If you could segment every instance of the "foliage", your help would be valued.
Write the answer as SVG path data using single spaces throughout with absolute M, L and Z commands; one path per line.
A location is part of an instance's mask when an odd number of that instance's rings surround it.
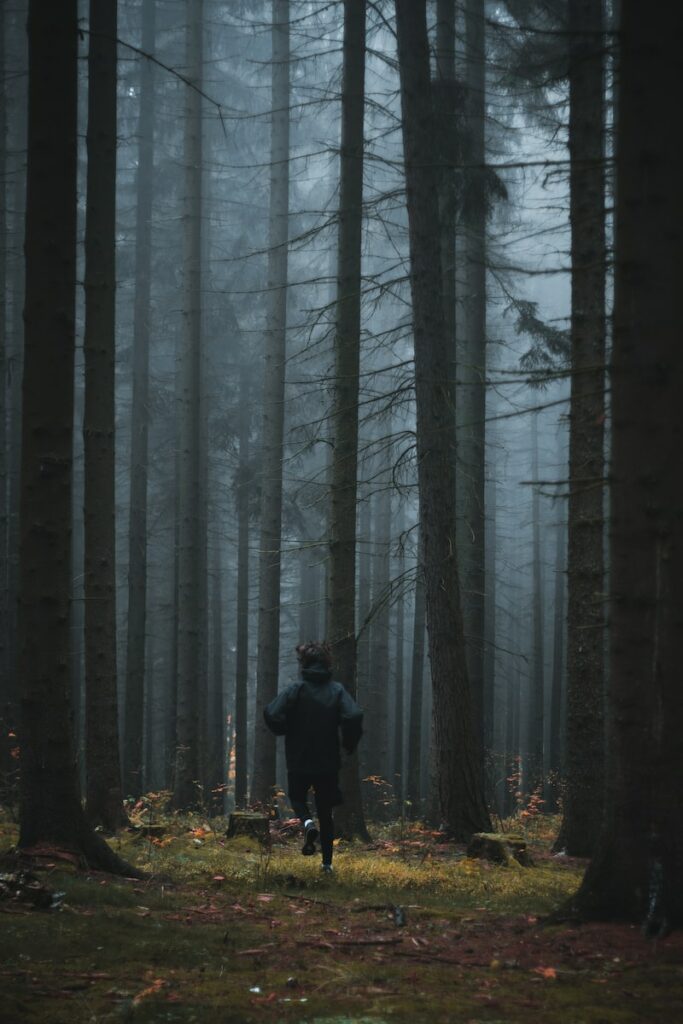
M 532 345 L 522 356 L 520 360 L 521 369 L 529 373 L 529 385 L 537 387 L 542 387 L 568 369 L 570 356 L 570 338 L 568 330 L 557 328 L 540 319 L 537 314 L 538 304 L 530 300 L 513 299 L 508 307 L 507 312 L 512 312 L 516 315 L 515 328 L 517 334 L 529 336 Z

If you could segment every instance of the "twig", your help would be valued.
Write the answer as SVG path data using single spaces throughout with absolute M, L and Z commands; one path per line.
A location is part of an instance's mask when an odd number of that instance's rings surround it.
M 401 936 L 396 938 L 359 939 L 357 940 L 347 940 L 336 942 L 328 941 L 331 947 L 341 948 L 354 946 L 387 945 L 396 945 L 404 942 Z M 297 943 L 298 946 L 311 946 L 320 947 L 322 942 L 302 941 Z

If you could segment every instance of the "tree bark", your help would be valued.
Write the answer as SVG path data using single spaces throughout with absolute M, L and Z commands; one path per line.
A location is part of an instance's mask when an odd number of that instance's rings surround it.
M 206 565 L 206 517 L 200 502 L 204 493 L 202 440 L 204 436 L 203 424 L 201 321 L 202 105 L 200 93 L 203 55 L 203 0 L 187 0 L 187 76 L 194 88 L 186 87 L 185 136 L 184 143 L 185 185 L 183 316 L 183 333 L 180 363 L 181 383 L 180 407 L 178 589 L 178 657 L 175 773 L 172 807 L 177 810 L 195 807 L 201 803 L 200 738 L 200 694 L 202 675 L 202 591 L 206 581 L 202 577 L 202 567 Z
M 91 0 L 88 66 L 87 189 L 85 236 L 85 330 L 84 334 L 85 396 L 83 427 L 85 479 L 84 499 L 85 695 L 86 814 L 91 822 L 113 833 L 125 823 L 119 752 L 116 645 L 115 474 L 115 232 L 117 108 L 117 0 Z
M 542 792 L 544 777 L 544 721 L 545 717 L 544 626 L 544 596 L 542 560 L 540 494 L 537 482 L 539 478 L 538 439 L 538 413 L 534 412 L 531 417 L 532 451 L 532 484 L 531 505 L 532 541 L 531 574 L 532 578 L 531 667 L 528 716 L 529 731 L 528 758 L 526 777 L 526 787 L 529 794 Z
M 236 492 L 238 535 L 237 558 L 237 608 L 236 612 L 237 628 L 236 640 L 234 724 L 235 738 L 235 808 L 244 809 L 247 803 L 247 711 L 249 612 L 249 495 L 251 484 L 251 475 L 249 465 L 249 439 L 250 433 L 248 375 L 244 360 L 240 368 L 239 457 Z
M 396 0 L 397 31 L 401 90 L 414 323 L 418 477 L 421 523 L 423 534 L 427 620 L 434 699 L 434 736 L 440 813 L 444 829 L 456 839 L 467 839 L 474 831 L 488 831 L 491 826 L 483 791 L 483 765 L 481 736 L 474 727 L 473 699 L 467 673 L 455 537 L 455 486 L 448 427 L 452 417 L 453 389 L 449 385 L 449 350 L 443 310 L 438 222 L 438 183 L 435 168 L 424 159 L 434 149 L 434 119 L 430 101 L 428 52 L 425 0 Z
M 147 493 L 149 410 L 149 345 L 150 319 L 154 96 L 154 64 L 143 57 L 140 69 L 140 110 L 138 122 L 138 160 L 136 184 L 135 287 L 133 318 L 133 394 L 132 398 L 128 557 L 128 606 L 125 689 L 124 768 L 124 792 L 134 796 L 140 796 L 142 777 L 142 737 L 145 676 L 146 606 L 147 596 Z M 154 0 L 143 0 L 141 50 L 151 54 L 154 49 L 156 10 Z
M 24 359 L 24 328 L 23 317 L 25 284 L 24 275 L 24 234 L 26 215 L 26 113 L 28 102 L 25 76 L 13 73 L 11 93 L 7 91 L 8 136 L 7 169 L 14 185 L 8 191 L 7 227 L 11 229 L 11 247 L 15 255 L 7 265 L 7 294 L 11 310 L 7 318 L 6 341 L 9 373 L 6 381 L 7 411 L 7 597 L 5 629 L 8 704 L 13 710 L 12 723 L 15 728 L 19 720 L 19 700 L 17 618 L 19 528 L 19 480 L 22 451 L 22 382 Z M 26 69 L 26 8 L 24 4 L 14 22 L 5 3 L 3 10 L 6 38 L 6 67 L 10 75 L 15 68 Z M 14 54 L 13 69 L 9 62 L 9 54 Z M 13 161 L 9 159 L 12 150 L 15 154 Z
M 11 752 L 10 733 L 14 731 L 16 709 L 9 677 L 10 673 L 8 642 L 9 638 L 9 588 L 8 527 L 9 509 L 7 427 L 7 352 L 7 260 L 8 238 L 7 203 L 7 147 L 8 140 L 6 111 L 7 103 L 5 50 L 5 28 L 6 8 L 0 9 L 0 689 L 0 789 L 4 792 L 7 778 L 13 767 Z
M 456 426 L 457 455 L 456 488 L 458 511 L 457 541 L 463 591 L 463 613 L 469 679 L 473 700 L 474 724 L 483 742 L 484 720 L 485 516 L 485 409 L 486 345 L 486 232 L 487 206 L 485 165 L 485 17 L 483 0 L 466 0 L 464 15 L 465 38 L 466 132 L 464 187 L 462 217 L 464 248 L 463 328 L 457 341 L 456 370 L 457 381 Z
M 425 597 L 424 574 L 421 539 L 418 534 L 415 593 L 414 598 L 411 679 L 408 737 L 408 754 L 406 800 L 411 818 L 417 817 L 421 806 L 422 746 L 422 729 L 424 694 L 425 614 Z
M 680 342 L 680 284 L 683 274 L 683 198 L 679 183 L 683 133 L 679 107 L 683 76 L 678 44 L 683 30 L 683 9 L 669 9 L 666 31 L 638 0 L 621 0 L 616 173 L 615 293 L 612 369 L 612 445 L 610 471 L 610 612 L 607 791 L 604 821 L 597 849 L 573 906 L 584 916 L 644 921 L 647 933 L 656 934 L 683 923 L 683 758 L 683 690 L 680 679 L 680 639 L 683 634 L 683 605 L 680 588 L 683 571 L 683 491 L 678 466 L 683 442 L 683 358 Z
M 224 809 L 227 772 L 226 761 L 226 719 L 223 688 L 224 684 L 223 605 L 222 596 L 222 564 L 220 542 L 222 533 L 217 529 L 217 540 L 214 555 L 212 599 L 212 645 L 211 670 L 207 709 L 207 761 L 205 775 L 205 782 L 207 789 L 206 802 L 212 814 L 221 815 Z
M 547 796 L 545 810 L 554 813 L 558 808 L 559 785 L 563 767 L 562 748 L 562 730 L 563 708 L 565 695 L 564 678 L 565 659 L 564 654 L 566 563 L 565 551 L 566 543 L 566 533 L 565 524 L 561 520 L 556 527 L 555 579 L 554 588 L 553 656 L 551 694 Z
M 396 574 L 398 581 L 398 592 L 395 611 L 395 646 L 393 678 L 394 708 L 393 763 L 393 781 L 399 814 L 403 814 L 404 806 L 405 780 L 404 775 L 405 763 L 404 759 L 405 739 L 405 685 L 404 681 L 405 615 L 405 546 L 404 525 L 404 507 L 399 493 L 396 526 L 398 552 L 396 563 Z
M 340 184 L 334 387 L 332 417 L 334 445 L 331 490 L 329 638 L 333 645 L 336 676 L 355 699 L 357 692 L 356 609 L 356 538 L 358 447 L 358 401 L 360 357 L 362 208 L 363 190 L 366 9 L 365 0 L 345 0 L 342 87 L 342 118 L 340 160 Z M 361 797 L 357 754 L 344 762 L 341 778 L 345 801 L 337 813 L 337 832 L 347 838 L 367 836 Z
M 389 628 L 391 498 L 389 476 L 385 472 L 375 478 L 378 489 L 374 494 L 373 567 L 372 600 L 371 648 L 369 679 L 370 702 L 368 707 L 367 742 L 371 752 L 369 763 L 370 774 L 389 780 L 389 734 L 388 730 L 389 708 Z
M 289 219 L 289 164 L 290 78 L 289 3 L 285 0 L 272 0 L 271 159 L 268 270 L 268 306 L 265 341 L 261 473 L 261 518 L 256 712 L 254 742 L 254 765 L 251 793 L 251 804 L 269 805 L 272 801 L 276 778 L 276 741 L 263 720 L 263 709 L 277 696 L 279 660 L 282 511 L 282 462 L 283 458 Z
M 483 694 L 483 718 L 482 722 L 487 796 L 500 816 L 502 812 L 499 771 L 505 755 L 504 725 L 498 681 L 497 622 L 496 536 L 497 516 L 497 488 L 495 461 L 487 466 L 487 478 L 485 486 L 485 584 L 484 609 Z
M 27 177 L 25 347 L 22 422 L 19 634 L 21 695 L 21 820 L 19 847 L 25 850 L 44 842 L 78 851 L 93 868 L 139 874 L 122 862 L 88 824 L 81 803 L 73 754 L 69 705 L 69 674 L 71 565 L 70 551 L 75 325 L 76 246 L 77 64 L 78 16 L 76 0 L 56 6 L 49 0 L 30 0 L 28 23 L 29 57 L 29 120 Z
M 591 0 L 569 0 L 570 55 L 570 205 L 572 278 L 570 446 L 569 458 L 567 660 L 567 774 L 563 824 L 556 845 L 574 856 L 589 856 L 594 851 L 603 816 L 605 726 L 604 721 L 605 680 L 604 671 L 604 504 L 603 499 L 604 453 L 605 274 L 604 47 L 602 2 Z
M 26 93 L 24 77 L 13 72 L 17 66 L 25 68 L 25 26 L 20 13 L 14 20 L 5 4 L 2 13 L 5 42 L 3 49 L 5 66 L 4 80 L 3 114 L 7 121 L 3 140 L 5 169 L 3 173 L 5 226 L 2 243 L 5 247 L 5 297 L 10 301 L 5 306 L 3 326 L 5 372 L 2 378 L 3 398 L 0 403 L 6 410 L 5 485 L 6 514 L 5 559 L 4 598 L 0 596 L 0 628 L 3 634 L 5 672 L 0 716 L 4 716 L 6 741 L 3 762 L 6 770 L 16 779 L 16 760 L 10 752 L 17 747 L 16 736 L 20 715 L 20 689 L 18 676 L 17 615 L 19 530 L 19 489 L 21 438 L 21 385 L 23 354 L 23 333 L 22 312 L 24 301 L 23 261 L 24 241 L 23 237 L 25 190 L 25 127 Z M 7 89 L 8 74 L 13 82 L 11 91 Z M 13 260 L 7 259 L 8 252 L 15 253 Z M 9 788 L 15 790 L 13 780 Z M 17 33 L 17 21 L 21 27 Z

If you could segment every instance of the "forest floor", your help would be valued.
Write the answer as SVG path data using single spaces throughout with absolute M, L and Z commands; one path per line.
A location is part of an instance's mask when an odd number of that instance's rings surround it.
M 463 849 L 421 828 L 399 823 L 374 827 L 372 844 L 338 844 L 333 877 L 321 876 L 318 858 L 302 858 L 298 833 L 285 825 L 275 829 L 270 851 L 245 838 L 226 840 L 224 820 L 157 819 L 160 836 L 124 833 L 112 840 L 115 850 L 150 874 L 144 882 L 82 871 L 64 851 L 45 849 L 27 865 L 32 874 L 21 899 L 2 891 L 2 873 L 17 869 L 10 852 L 0 866 L 0 1019 L 6 1024 L 88 1024 L 138 1022 L 365 1024 L 444 1022 L 451 1024 L 642 1024 L 683 1019 L 683 933 L 651 941 L 635 926 L 616 924 L 561 925 L 544 923 L 545 916 L 577 889 L 585 863 L 549 852 L 556 820 L 540 817 L 526 829 L 535 867 L 502 867 L 466 857 Z M 0 819 L 0 855 L 16 842 L 16 825 Z M 40 885 L 52 907 L 38 909 L 25 900 L 40 901 Z

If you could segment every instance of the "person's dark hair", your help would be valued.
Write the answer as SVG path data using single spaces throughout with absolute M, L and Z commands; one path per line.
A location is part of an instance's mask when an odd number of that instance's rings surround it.
M 332 655 L 330 645 L 325 641 L 320 642 L 308 641 L 309 642 L 297 644 L 296 651 L 298 660 L 302 669 L 306 669 L 314 665 L 319 665 L 329 670 L 332 668 Z

